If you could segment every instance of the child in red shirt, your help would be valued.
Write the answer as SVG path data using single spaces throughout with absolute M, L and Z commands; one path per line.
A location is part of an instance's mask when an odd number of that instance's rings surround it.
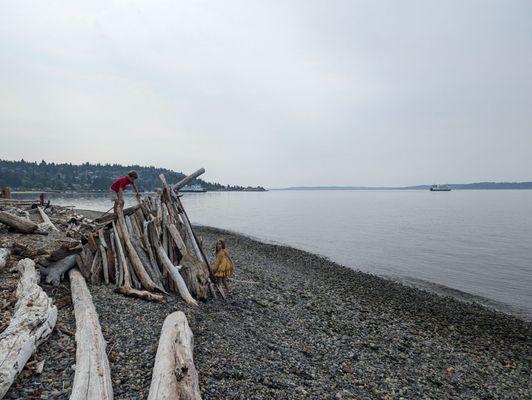
M 112 191 L 116 192 L 116 197 L 114 201 L 114 211 L 116 214 L 119 205 L 122 209 L 124 205 L 123 195 L 123 191 L 130 185 L 132 186 L 136 193 L 137 200 L 140 201 L 140 195 L 135 184 L 136 179 L 138 179 L 138 174 L 135 170 L 131 171 L 125 176 L 115 181 L 111 187 Z

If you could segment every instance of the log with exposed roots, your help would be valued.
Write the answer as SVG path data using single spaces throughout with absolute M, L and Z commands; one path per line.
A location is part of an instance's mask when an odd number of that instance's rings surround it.
M 84 278 L 78 269 L 71 269 L 69 273 L 76 324 L 76 367 L 70 400 L 113 400 L 113 393 L 109 363 L 106 352 L 106 343 L 103 337 L 97 314 Z
M 201 399 L 201 394 L 199 389 L 198 376 L 193 360 L 193 334 L 188 324 L 185 314 L 180 310 L 169 315 L 165 320 L 162 329 L 154 365 L 148 400 Z
M 17 267 L 22 274 L 16 292 L 17 300 L 13 316 L 7 329 L 0 334 L 0 399 L 4 396 L 13 382 L 16 376 L 24 367 L 27 361 L 36 350 L 37 346 L 43 342 L 52 331 L 57 319 L 57 308 L 53 305 L 51 300 L 38 284 L 39 276 L 35 268 L 35 263 L 29 259 L 24 259 L 18 262 Z

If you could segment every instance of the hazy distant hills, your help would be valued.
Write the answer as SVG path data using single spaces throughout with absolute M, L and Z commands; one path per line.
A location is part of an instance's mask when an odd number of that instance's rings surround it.
M 479 183 L 459 184 L 448 184 L 449 187 L 454 190 L 485 190 L 522 189 L 532 189 L 532 182 L 477 182 Z M 416 186 L 394 187 L 377 187 L 355 186 L 303 186 L 282 188 L 277 190 L 428 190 L 432 185 L 418 185 Z

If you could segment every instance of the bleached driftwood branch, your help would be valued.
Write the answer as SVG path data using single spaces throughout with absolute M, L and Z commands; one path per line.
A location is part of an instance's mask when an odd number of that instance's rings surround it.
M 45 227 L 47 229 L 53 231 L 59 231 L 59 230 L 52 222 L 48 216 L 41 207 L 37 207 L 39 213 L 43 221 L 43 223 L 41 225 Z

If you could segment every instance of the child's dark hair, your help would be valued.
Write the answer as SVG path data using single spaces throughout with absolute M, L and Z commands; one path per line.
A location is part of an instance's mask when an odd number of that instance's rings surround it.
M 218 243 L 220 243 L 221 247 L 221 249 L 225 249 L 226 247 L 225 240 L 223 239 L 218 239 L 215 246 L 215 250 L 217 251 Z
M 133 170 L 129 172 L 128 175 L 129 177 L 137 179 L 138 178 L 138 174 L 137 171 Z

